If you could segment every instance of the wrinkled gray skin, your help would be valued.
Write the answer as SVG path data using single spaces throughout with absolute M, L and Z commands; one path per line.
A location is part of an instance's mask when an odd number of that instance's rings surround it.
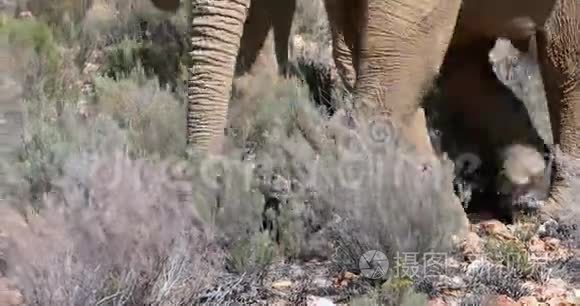
M 242 74 L 250 69 L 262 49 L 268 33 L 272 29 L 274 33 L 274 43 L 277 62 L 281 74 L 288 74 L 288 43 L 296 0 L 192 0 L 191 11 L 192 24 L 191 33 L 192 50 L 191 55 L 193 66 L 191 70 L 188 87 L 187 138 L 189 144 L 198 150 L 220 153 L 222 149 L 228 106 L 234 74 Z M 179 7 L 179 0 L 151 0 L 157 8 L 167 11 L 176 11 Z
M 514 97 L 510 91 L 497 80 L 489 64 L 488 53 L 498 37 L 507 37 L 517 47 L 526 52 L 529 39 L 535 35 L 538 57 L 548 102 L 554 141 L 563 152 L 575 158 L 580 158 L 579 142 L 580 114 L 580 0 L 487 0 L 325 0 L 333 38 L 335 60 L 341 75 L 354 88 L 356 113 L 366 118 L 380 116 L 388 117 L 414 146 L 426 156 L 433 156 L 433 149 L 428 137 L 423 113 L 420 107 L 421 98 L 436 75 L 440 75 L 441 91 L 450 99 L 449 108 L 464 117 L 466 126 L 478 139 L 502 151 L 515 144 L 524 144 L 540 150 L 542 140 L 530 131 L 530 123 L 509 109 L 505 101 Z M 194 63 L 189 88 L 188 132 L 190 143 L 204 150 L 216 153 L 220 152 L 232 79 L 250 0 L 192 0 L 193 7 L 192 40 L 194 51 L 192 57 Z M 561 203 L 569 188 L 561 168 L 557 167 L 554 184 L 551 189 L 551 204 Z M 177 0 L 152 0 L 160 9 L 171 10 L 177 8 Z M 510 123 L 509 129 L 502 129 L 502 123 Z

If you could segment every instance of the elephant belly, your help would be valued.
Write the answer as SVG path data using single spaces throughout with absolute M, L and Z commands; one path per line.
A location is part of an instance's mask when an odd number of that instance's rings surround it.
M 543 25 L 550 13 L 556 0 L 537 0 L 533 1 L 525 0 L 464 0 L 458 22 L 458 30 L 463 33 L 463 39 L 468 39 L 473 36 L 484 36 L 490 38 L 504 37 L 513 40 L 523 40 L 527 39 L 533 35 L 537 26 Z

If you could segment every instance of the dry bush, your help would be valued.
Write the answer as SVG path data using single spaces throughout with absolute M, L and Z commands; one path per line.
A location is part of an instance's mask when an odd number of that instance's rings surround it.
M 86 151 L 91 152 L 105 148 L 124 148 L 134 156 L 149 156 L 156 155 L 162 157 L 182 155 L 185 149 L 185 136 L 182 132 L 184 124 L 184 106 L 166 91 L 160 89 L 156 80 L 143 80 L 127 79 L 117 82 L 101 77 L 96 84 L 96 99 L 91 106 L 97 110 L 88 119 L 81 115 L 82 108 L 68 100 L 62 105 L 44 96 L 29 100 L 25 126 L 26 135 L 21 146 L 16 152 L 17 162 L 11 165 L 13 191 L 21 197 L 29 196 L 37 200 L 43 193 L 51 190 L 53 179 L 62 173 L 64 164 L 72 154 Z
M 213 241 L 211 230 L 203 222 L 195 206 L 178 199 L 178 191 L 186 187 L 172 178 L 170 168 L 143 160 L 131 160 L 123 154 L 79 154 L 67 162 L 66 171 L 57 183 L 58 189 L 45 197 L 45 207 L 39 213 L 27 216 L 27 225 L 14 221 L 2 224 L 2 231 L 12 240 L 4 242 L 8 276 L 16 281 L 27 300 L 27 305 L 91 305 L 103 303 L 110 305 L 173 305 L 190 303 L 198 291 L 205 287 L 222 265 L 223 254 Z
M 564 240 L 567 245 L 576 251 L 580 248 L 580 207 L 578 203 L 580 203 L 580 162 L 579 160 L 556 149 L 556 162 L 561 164 L 564 173 L 563 177 L 567 179 L 569 183 L 568 188 L 562 196 L 563 203 L 561 203 L 563 208 L 558 216 L 559 218 L 557 231 L 564 234 Z M 564 279 L 569 280 L 572 284 L 576 285 L 580 284 L 580 260 L 575 256 L 557 268 L 557 274 Z
M 301 35 L 305 40 L 316 42 L 323 46 L 329 46 L 331 40 L 327 16 L 323 1 L 319 0 L 298 0 L 297 3 L 295 17 L 293 23 L 293 27 L 292 31 L 293 35 Z
M 96 78 L 96 99 L 81 95 L 79 80 L 80 72 L 73 62 L 64 59 L 74 57 L 74 50 L 66 49 L 56 41 L 48 25 L 34 20 L 16 20 L 8 18 L 0 29 L 0 37 L 7 47 L 2 49 L 2 53 L 12 60 L 2 67 L 2 72 L 23 88 L 25 133 L 21 146 L 16 152 L 16 162 L 8 165 L 15 174 L 11 176 L 12 193 L 20 198 L 30 196 L 36 203 L 43 193 L 51 189 L 53 178 L 61 174 L 63 163 L 75 152 L 95 150 L 105 142 L 103 135 L 115 135 L 117 147 L 127 146 L 133 155 L 156 154 L 166 156 L 183 152 L 185 144 L 182 129 L 184 125 L 183 106 L 168 92 L 160 88 L 156 79 L 148 79 L 142 69 L 132 69 L 127 78 L 117 83 L 107 78 Z M 99 112 L 86 112 L 96 106 L 100 107 Z M 87 120 L 86 116 L 95 116 Z
M 254 161 L 265 193 L 278 199 L 280 215 L 287 209 L 292 211 L 280 225 L 290 226 L 291 230 L 280 228 L 278 238 L 292 249 L 295 255 L 310 252 L 314 243 L 313 239 L 323 240 L 315 232 L 317 228 L 326 228 L 325 238 L 332 242 L 334 246 L 322 246 L 320 252 L 332 253 L 331 247 L 338 247 L 346 254 L 351 254 L 353 258 L 336 258 L 351 267 L 365 251 L 372 249 L 380 250 L 390 255 L 404 251 L 425 252 L 429 250 L 447 250 L 452 235 L 459 224 L 465 225 L 464 212 L 452 196 L 452 167 L 449 162 L 434 162 L 429 170 L 422 170 L 414 153 L 406 148 L 405 143 L 394 134 L 388 134 L 383 142 L 373 140 L 377 133 L 391 132 L 375 126 L 370 129 L 367 123 L 361 122 L 359 128 L 353 130 L 338 122 L 329 122 L 307 99 L 305 91 L 297 91 L 292 83 L 274 82 L 274 85 L 246 88 L 250 97 L 264 88 L 277 98 L 238 100 L 232 103 L 233 125 L 242 131 L 240 145 L 246 145 L 249 153 L 245 156 Z M 334 216 L 340 216 L 341 222 L 332 225 Z M 279 97 L 287 89 L 291 95 Z M 249 108 L 245 103 L 254 102 Z M 277 88 L 283 85 L 286 89 Z
M 358 134 L 350 134 L 339 146 L 341 157 L 337 160 L 322 155 L 318 163 L 322 167 L 313 190 L 321 196 L 320 201 L 330 206 L 325 209 L 337 211 L 343 221 L 334 225 L 334 232 L 339 248 L 338 259 L 348 266 L 357 265 L 360 254 L 372 249 L 379 250 L 388 255 L 390 259 L 404 252 L 415 252 L 420 256 L 428 252 L 449 252 L 452 247 L 452 236 L 460 230 L 465 230 L 467 221 L 462 208 L 454 197 L 452 184 L 453 174 L 453 165 L 448 159 L 425 164 L 427 168 L 423 169 L 418 158 L 393 131 L 375 129 L 382 127 L 373 126 L 358 131 Z M 385 139 L 377 139 L 377 133 L 386 132 Z
M 96 106 L 100 113 L 109 115 L 117 121 L 119 125 L 129 131 L 133 152 L 140 155 L 149 154 L 158 154 L 162 156 L 175 155 L 181 155 L 185 150 L 185 134 L 183 130 L 185 126 L 185 106 L 168 92 L 160 88 L 157 79 L 146 79 L 142 73 L 136 72 L 129 78 L 116 81 L 109 78 L 97 78 L 95 82 Z
M 62 50 L 55 38 L 52 29 L 44 23 L 36 20 L 20 20 L 7 17 L 0 26 L 0 40 L 2 41 L 3 51 L 12 60 L 8 66 L 3 67 L 10 76 L 23 85 L 25 98 L 32 98 L 37 95 L 44 94 L 56 98 L 61 98 L 74 92 L 75 81 L 78 76 L 78 72 L 69 62 L 64 60 L 69 54 Z
M 65 22 L 78 22 L 85 16 L 87 11 L 91 7 L 93 0 L 23 0 L 18 2 L 20 2 L 21 8 L 29 10 L 34 16 L 40 16 L 51 24 L 61 24 Z

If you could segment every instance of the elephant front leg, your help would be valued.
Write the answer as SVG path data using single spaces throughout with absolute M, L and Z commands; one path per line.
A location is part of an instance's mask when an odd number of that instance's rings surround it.
M 208 150 L 212 153 L 221 153 L 228 108 L 237 55 L 249 4 L 249 0 L 192 0 L 191 25 L 191 40 L 192 50 L 190 54 L 192 62 L 188 84 L 187 135 L 189 144 L 202 151 Z
M 433 149 L 428 136 L 427 127 L 421 124 L 420 104 L 426 88 L 438 72 L 453 33 L 459 10 L 461 0 L 419 0 L 411 1 L 395 0 L 391 1 L 369 0 L 363 27 L 360 53 L 360 67 L 355 90 L 355 106 L 360 114 L 367 118 L 371 116 L 387 116 L 402 129 L 402 135 L 422 153 L 433 156 Z
M 536 40 L 538 49 L 538 54 L 548 105 L 554 141 L 566 158 L 562 159 L 557 156 L 556 160 L 551 191 L 551 199 L 546 208 L 546 212 L 552 212 L 563 205 L 573 205 L 577 199 L 573 199 L 572 184 L 579 184 L 580 166 L 580 3 L 576 0 L 558 0 L 551 15 L 543 27 L 538 31 Z

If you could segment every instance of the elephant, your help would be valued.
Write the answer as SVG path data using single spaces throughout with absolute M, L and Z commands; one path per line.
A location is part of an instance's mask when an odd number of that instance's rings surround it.
M 512 152 L 511 147 L 522 145 L 535 149 L 538 153 L 544 151 L 544 142 L 533 130 L 532 123 L 524 119 L 520 111 L 510 106 L 515 98 L 512 92 L 496 78 L 487 56 L 498 38 L 508 38 L 520 51 L 530 51 L 537 56 L 546 94 L 554 144 L 566 155 L 574 159 L 580 159 L 580 2 L 572 0 L 546 0 L 527 2 L 522 0 L 500 1 L 453 0 L 389 1 L 373 0 L 357 1 L 325 0 L 332 30 L 336 61 L 343 61 L 337 67 L 354 68 L 341 71 L 347 81 L 354 82 L 355 105 L 366 118 L 384 114 L 402 130 L 421 152 L 430 155 L 433 149 L 429 140 L 420 108 L 421 99 L 435 79 L 440 90 L 446 96 L 447 108 L 465 119 L 463 123 L 468 133 L 497 152 L 494 156 L 506 171 L 515 168 L 510 162 L 518 158 L 504 158 Z M 552 176 L 552 182 L 545 212 L 570 200 L 570 175 L 561 162 L 555 161 Z M 533 180 L 540 181 L 548 170 L 530 163 L 526 178 L 518 178 L 512 173 L 506 173 L 514 185 L 533 184 Z M 537 50 L 528 50 L 533 45 Z M 509 128 L 501 128 L 507 123 Z
M 353 90 L 356 115 L 364 119 L 388 119 L 423 156 L 434 156 L 434 150 L 429 138 L 421 105 L 422 99 L 435 81 L 448 100 L 450 110 L 464 119 L 465 129 L 481 142 L 499 152 L 498 159 L 513 145 L 523 145 L 542 151 L 543 141 L 536 133 L 530 133 L 531 125 L 517 110 L 511 109 L 508 102 L 515 99 L 511 91 L 496 78 L 490 65 L 488 55 L 497 38 L 508 38 L 519 50 L 528 51 L 528 41 L 533 37 L 547 99 L 554 143 L 565 154 L 575 159 L 580 158 L 579 137 L 580 119 L 580 2 L 573 0 L 540 0 L 532 2 L 521 0 L 500 1 L 454 0 L 324 0 L 333 39 L 333 54 L 339 74 Z M 193 48 L 191 54 L 194 64 L 189 85 L 188 138 L 191 144 L 210 152 L 220 152 L 228 104 L 229 92 L 250 9 L 250 0 L 191 0 L 193 5 L 191 36 Z M 562 203 L 570 188 L 562 164 L 556 161 L 550 193 L 551 204 Z M 151 0 L 159 9 L 174 10 L 180 5 L 178 0 Z M 509 130 L 502 130 L 499 122 L 511 124 Z M 543 174 L 531 170 L 530 178 Z

